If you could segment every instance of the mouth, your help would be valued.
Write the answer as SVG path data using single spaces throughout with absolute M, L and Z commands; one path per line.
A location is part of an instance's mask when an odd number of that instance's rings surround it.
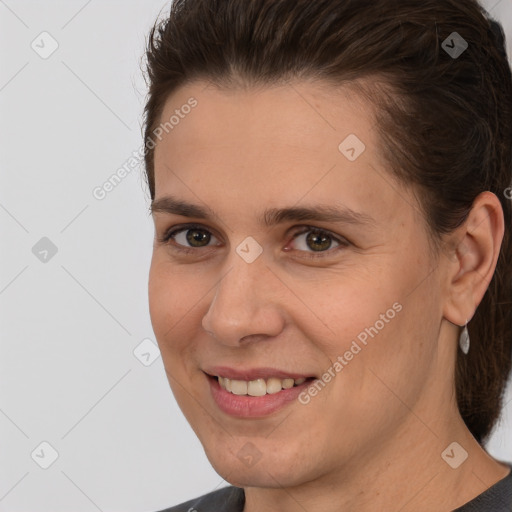
M 267 395 L 273 395 L 285 390 L 300 386 L 308 381 L 313 381 L 315 377 L 286 378 L 282 379 L 276 377 L 260 378 L 253 380 L 246 380 L 232 379 L 221 376 L 210 376 L 211 378 L 216 379 L 220 387 L 224 390 L 235 395 L 240 396 L 261 397 Z
M 256 367 L 250 368 L 222 366 L 213 366 L 202 370 L 209 384 L 211 396 L 218 409 L 229 416 L 247 419 L 263 418 L 279 412 L 284 408 L 292 405 L 306 389 L 317 377 L 309 373 L 290 372 L 285 370 L 271 367 Z
M 221 411 L 230 416 L 242 419 L 253 419 L 267 417 L 294 403 L 315 378 L 295 375 L 293 377 L 281 375 L 279 378 L 275 376 L 264 378 L 258 370 L 259 377 L 251 380 L 228 378 L 221 375 L 212 375 L 205 372 L 205 376 L 210 385 L 211 396 L 214 402 Z M 239 375 L 232 375 L 236 372 L 230 372 L 233 377 Z

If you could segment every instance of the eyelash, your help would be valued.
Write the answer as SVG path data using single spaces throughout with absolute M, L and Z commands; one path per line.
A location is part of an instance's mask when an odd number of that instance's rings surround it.
M 333 240 L 340 244 L 339 246 L 325 251 L 320 251 L 317 253 L 308 253 L 307 251 L 297 250 L 300 252 L 304 252 L 308 255 L 303 255 L 307 259 L 315 259 L 325 257 L 326 254 L 331 255 L 332 253 L 345 248 L 350 244 L 346 239 L 337 236 L 326 230 L 311 226 L 304 226 L 302 230 L 297 232 L 293 235 L 292 240 L 303 234 L 311 232 L 322 235 L 326 235 Z M 195 229 L 207 232 L 214 236 L 207 228 L 197 224 L 188 224 L 175 228 L 171 228 L 165 232 L 163 236 L 158 238 L 158 243 L 169 245 L 172 249 L 185 254 L 191 254 L 202 248 L 195 248 L 185 247 L 181 245 L 171 243 L 172 238 L 181 232 Z

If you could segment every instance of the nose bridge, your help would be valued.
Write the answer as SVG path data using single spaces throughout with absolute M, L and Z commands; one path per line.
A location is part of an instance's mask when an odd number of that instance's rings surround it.
M 214 335 L 217 340 L 225 344 L 238 345 L 244 337 L 256 335 L 276 336 L 282 328 L 282 320 L 278 309 L 272 300 L 272 287 L 276 285 L 270 283 L 272 273 L 267 270 L 262 256 L 250 263 L 234 252 L 227 265 L 228 270 L 215 286 L 214 296 L 202 321 L 203 328 Z

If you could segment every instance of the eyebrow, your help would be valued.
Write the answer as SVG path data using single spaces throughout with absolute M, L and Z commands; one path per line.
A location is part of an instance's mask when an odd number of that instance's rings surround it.
M 347 207 L 338 207 L 320 204 L 315 206 L 303 207 L 271 208 L 266 210 L 258 219 L 259 223 L 266 227 L 271 227 L 282 223 L 289 222 L 317 221 L 318 222 L 333 222 L 364 226 L 376 226 L 377 222 L 369 215 L 361 212 L 357 212 Z M 212 209 L 183 201 L 171 196 L 165 196 L 158 199 L 153 200 L 150 207 L 150 214 L 158 213 L 173 214 L 185 217 L 196 218 L 208 220 L 218 217 Z

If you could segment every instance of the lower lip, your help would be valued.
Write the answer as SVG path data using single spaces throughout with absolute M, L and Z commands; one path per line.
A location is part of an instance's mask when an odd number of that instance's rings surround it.
M 310 378 L 301 384 L 274 394 L 267 394 L 263 396 L 257 397 L 242 395 L 236 395 L 222 388 L 216 377 L 207 376 L 213 398 L 220 410 L 229 415 L 244 418 L 254 418 L 267 416 L 279 410 L 296 399 L 304 389 L 308 387 L 312 381 Z

